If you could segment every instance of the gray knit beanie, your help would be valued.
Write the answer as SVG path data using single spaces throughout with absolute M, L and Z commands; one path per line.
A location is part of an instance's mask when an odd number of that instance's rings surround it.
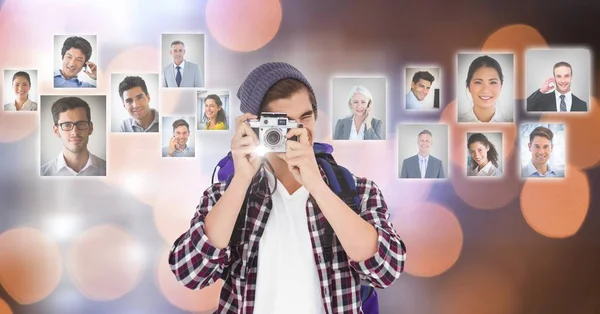
M 283 62 L 271 62 L 260 65 L 249 74 L 240 87 L 236 96 L 240 99 L 240 109 L 242 113 L 251 113 L 255 115 L 259 115 L 260 105 L 268 90 L 279 81 L 285 79 L 295 79 L 305 84 L 309 90 L 310 93 L 314 93 L 312 87 L 302 73 L 297 69 L 291 65 Z

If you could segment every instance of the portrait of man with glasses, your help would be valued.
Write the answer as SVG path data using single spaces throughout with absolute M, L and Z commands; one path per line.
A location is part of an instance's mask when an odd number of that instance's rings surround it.
M 51 110 L 53 121 L 52 131 L 55 136 L 60 139 L 63 147 L 58 156 L 47 162 L 41 168 L 41 176 L 106 176 L 106 162 L 101 158 L 91 153 L 88 149 L 88 141 L 94 130 L 94 125 L 91 118 L 91 114 L 90 105 L 84 100 L 78 97 L 61 97 L 52 104 Z

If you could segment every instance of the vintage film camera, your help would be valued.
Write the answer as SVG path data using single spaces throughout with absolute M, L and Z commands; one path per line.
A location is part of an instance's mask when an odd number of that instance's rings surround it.
M 266 112 L 262 112 L 259 119 L 250 120 L 249 125 L 257 135 L 261 146 L 265 148 L 265 152 L 286 152 L 286 135 L 289 129 L 296 128 L 302 128 L 303 125 L 293 120 L 289 120 L 286 113 Z M 297 141 L 297 137 L 295 136 L 290 139 Z

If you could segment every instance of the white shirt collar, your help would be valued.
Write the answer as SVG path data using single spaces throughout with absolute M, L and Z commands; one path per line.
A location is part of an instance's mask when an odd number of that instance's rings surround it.
M 179 64 L 180 70 L 180 71 L 184 71 L 183 70 L 185 66 L 186 61 L 184 59 L 180 65 Z M 176 72 L 177 71 L 176 67 L 178 66 L 174 63 L 173 64 L 173 68 Z
M 531 176 L 535 173 L 538 173 L 538 175 L 543 176 L 547 176 L 550 174 L 556 174 L 552 168 L 549 162 L 547 164 L 547 168 L 548 168 L 546 173 L 542 175 L 543 174 L 540 174 L 533 164 L 534 163 L 530 160 L 527 167 L 527 176 Z
M 565 95 L 565 101 L 567 113 L 569 111 L 571 111 L 572 97 L 572 92 L 571 90 L 563 95 Z M 560 106 L 561 100 L 560 96 L 564 94 L 562 94 L 556 90 L 554 91 L 556 102 L 557 111 L 560 112 Z
M 406 96 L 407 98 L 407 109 L 419 109 L 423 102 L 418 99 L 410 89 Z
M 350 133 L 349 140 L 364 140 L 365 127 L 365 123 L 362 123 L 358 131 L 356 129 L 354 121 L 354 115 L 352 115 L 351 124 L 351 128 Z
M 24 104 L 23 105 L 20 111 L 26 111 L 30 108 L 32 103 L 31 99 L 28 98 Z M 17 111 L 16 108 L 16 100 L 8 104 L 9 106 L 9 110 L 7 111 Z
M 63 152 L 61 151 L 57 157 L 57 161 L 56 163 L 57 167 L 56 170 L 57 172 L 61 170 L 63 168 L 65 168 L 76 173 L 78 173 L 77 172 L 70 168 L 66 163 Z M 88 151 L 89 156 L 85 166 L 78 172 L 81 172 L 85 170 L 90 167 L 98 168 L 98 163 L 95 156 L 90 152 Z
M 459 122 L 479 122 L 484 123 L 478 119 L 474 112 L 474 111 L 473 107 L 472 109 L 466 112 L 459 117 Z M 491 122 L 510 122 L 502 116 L 497 107 L 490 121 Z

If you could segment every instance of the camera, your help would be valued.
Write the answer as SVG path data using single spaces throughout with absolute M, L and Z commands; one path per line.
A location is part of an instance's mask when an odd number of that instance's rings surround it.
M 264 147 L 265 152 L 286 152 L 286 135 L 290 128 L 302 128 L 303 125 L 293 120 L 289 120 L 286 113 L 266 112 L 261 112 L 259 119 L 255 119 L 248 121 L 249 125 L 256 134 L 260 142 L 260 146 Z M 298 141 L 296 135 L 290 139 Z

